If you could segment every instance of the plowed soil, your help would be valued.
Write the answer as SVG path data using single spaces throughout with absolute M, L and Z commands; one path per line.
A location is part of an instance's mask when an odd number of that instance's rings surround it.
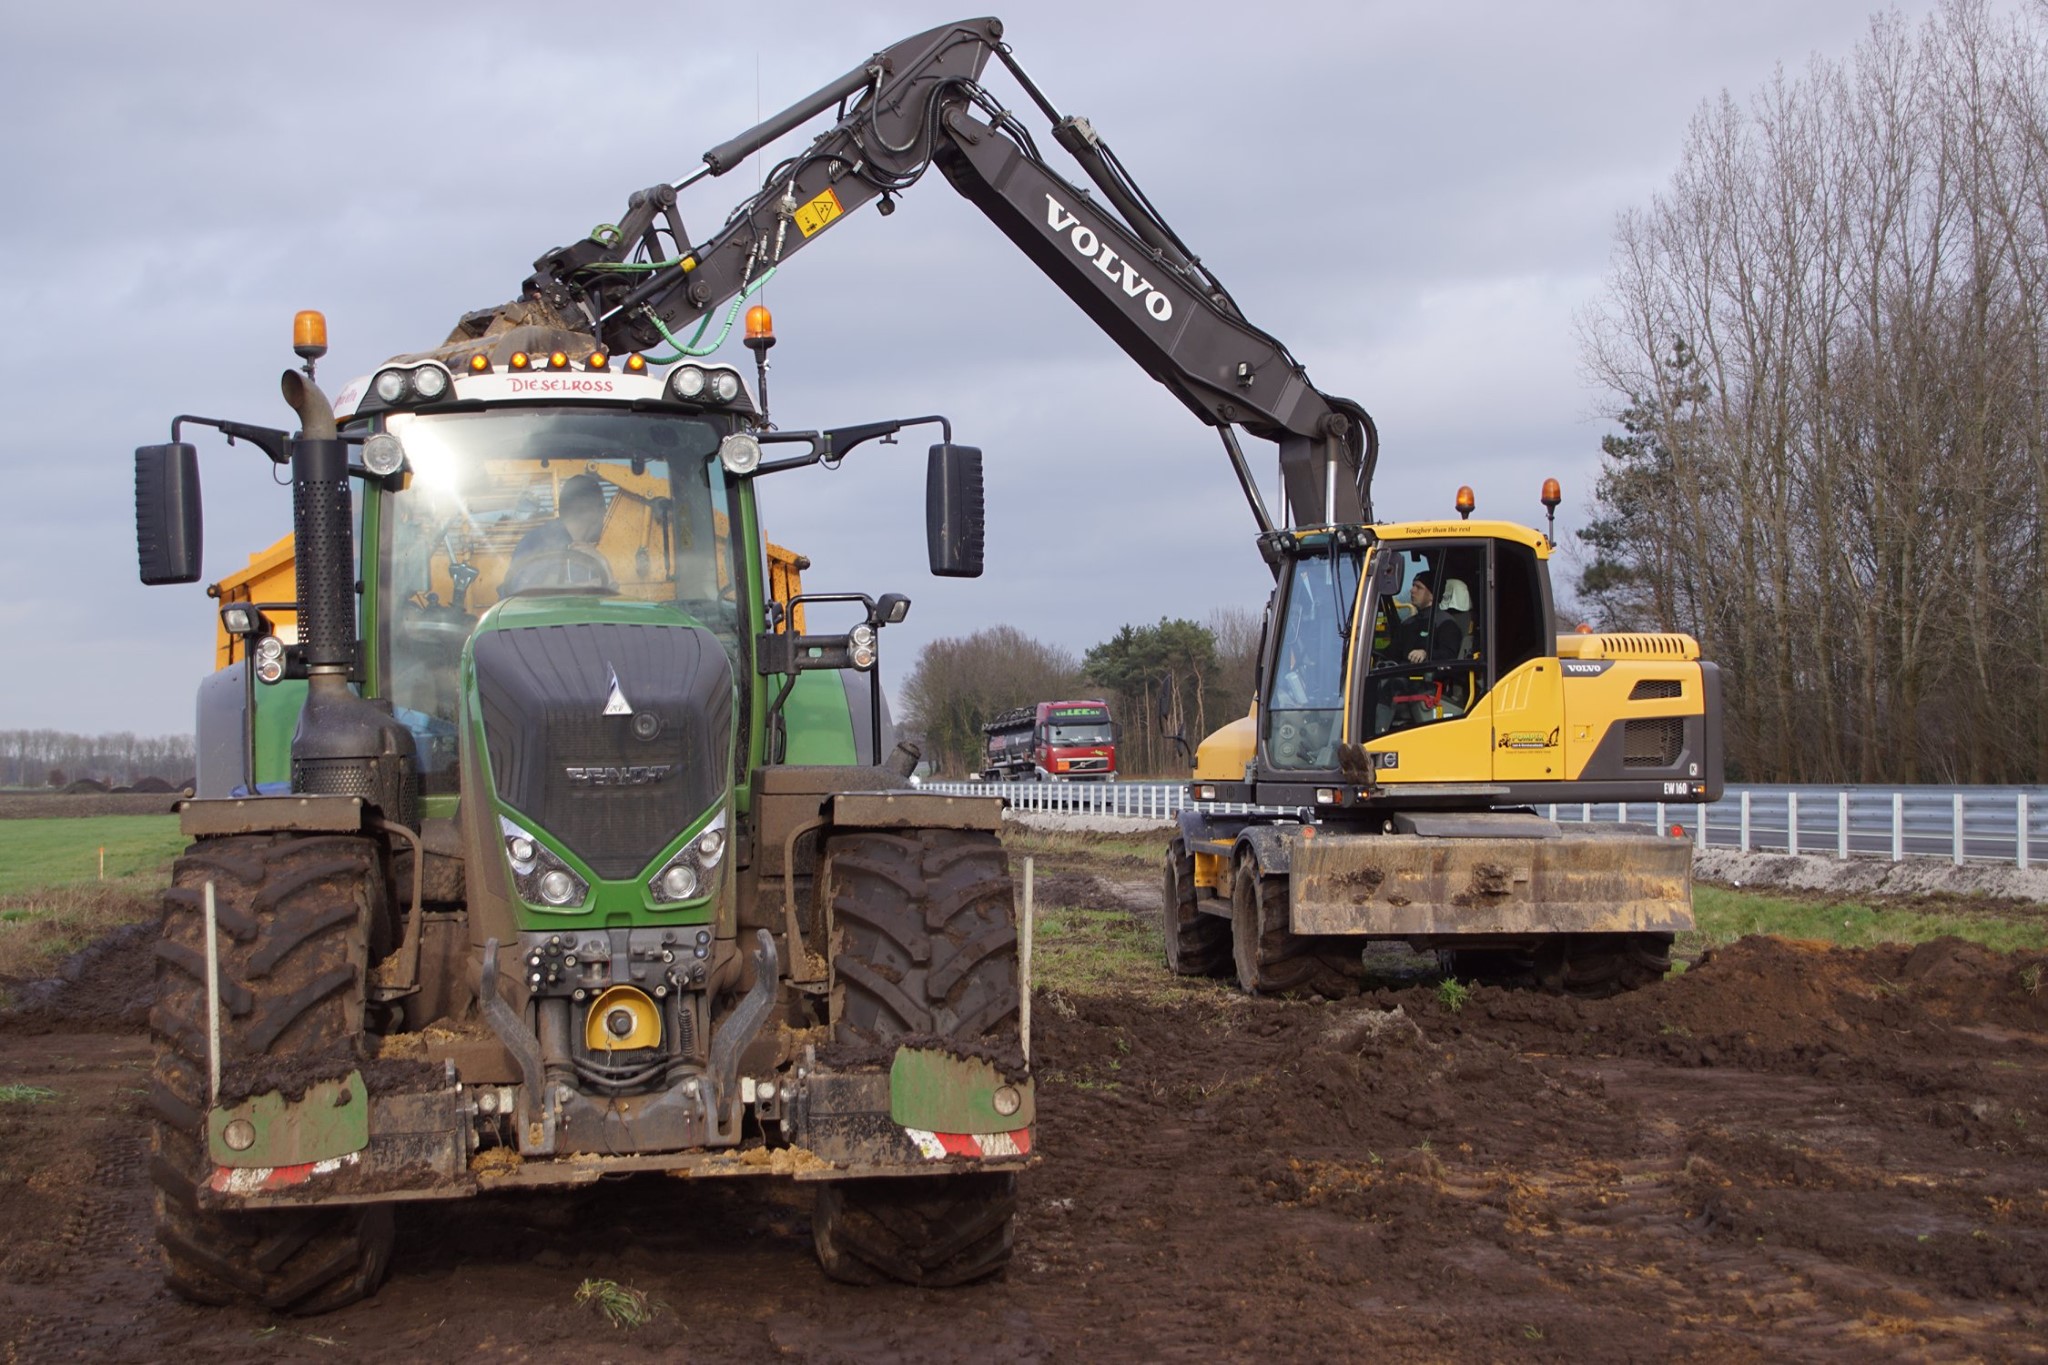
M 2021 1359 L 2048 1356 L 2048 1003 L 2041 954 L 1997 955 L 1955 940 L 1864 952 L 1747 938 L 1638 995 L 1591 1003 L 1479 988 L 1456 1007 L 1414 963 L 1346 1002 L 1248 1000 L 1221 984 L 1164 990 L 1157 964 L 1118 991 L 1040 991 L 1033 1004 L 1043 1164 L 1024 1177 L 1015 1264 L 999 1281 L 950 1292 L 847 1288 L 824 1281 L 810 1254 L 807 1196 L 788 1182 L 630 1179 L 578 1196 L 511 1196 L 402 1209 L 391 1279 L 373 1301 L 312 1321 L 186 1306 L 159 1288 L 150 1231 L 140 1100 L 151 1048 L 121 996 L 148 988 L 148 952 L 130 936 L 29 998 L 0 1029 L 0 1083 L 46 1088 L 51 1099 L 0 1104 L 0 1358 L 15 1360 L 309 1359 L 888 1360 L 1330 1359 L 1585 1360 Z M 1038 902 L 1150 913 L 1151 883 L 1039 857 Z M 661 1305 L 649 1326 L 616 1330 L 572 1300 L 591 1276 L 633 1285 Z

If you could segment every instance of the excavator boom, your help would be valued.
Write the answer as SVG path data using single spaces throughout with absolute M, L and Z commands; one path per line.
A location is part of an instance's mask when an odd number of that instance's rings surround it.
M 1277 443 L 1290 526 L 1367 522 L 1377 436 L 1363 407 L 1319 391 L 1282 343 L 1245 320 L 1228 294 L 1151 206 L 1086 119 L 1060 116 L 1008 51 L 999 19 L 981 18 L 937 27 L 898 43 L 759 125 L 709 150 L 692 176 L 637 192 L 620 223 L 540 257 L 518 304 L 470 316 L 456 335 L 482 336 L 511 309 L 590 333 L 611 350 L 700 347 L 718 309 L 748 296 L 784 262 L 843 217 L 878 199 L 883 213 L 933 165 L 1139 365 L 1206 423 L 1219 429 L 1262 534 L 1275 530 L 1235 438 L 1234 429 Z M 715 232 L 694 241 L 682 220 L 676 193 L 699 179 L 726 174 L 763 146 L 836 107 L 836 121 L 803 151 L 779 162 Z M 1101 193 L 1098 199 L 1049 167 L 1020 120 L 993 97 L 979 79 L 993 54 L 1011 70 Z

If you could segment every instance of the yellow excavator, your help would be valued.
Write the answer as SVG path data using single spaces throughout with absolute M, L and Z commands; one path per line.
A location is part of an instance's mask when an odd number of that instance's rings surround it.
M 539 258 L 519 300 L 468 320 L 475 333 L 545 322 L 593 334 L 612 350 L 691 341 L 799 251 L 870 201 L 884 214 L 933 166 L 1141 367 L 1217 433 L 1258 527 L 1258 548 L 1277 579 L 1266 620 L 1255 714 L 1201 744 L 1194 778 L 1198 798 L 1255 807 L 1255 814 L 1185 816 L 1165 860 L 1166 958 L 1176 972 L 1233 974 L 1246 991 L 1343 990 L 1359 975 L 1362 944 L 1379 939 L 1446 953 L 1459 973 L 1597 994 L 1645 984 L 1667 970 L 1672 934 L 1692 926 L 1689 847 L 1658 828 L 1562 826 L 1539 812 L 1553 802 L 1711 802 L 1723 789 L 1718 672 L 1688 636 L 1557 635 L 1548 567 L 1554 537 L 1508 522 L 1471 520 L 1468 496 L 1457 520 L 1384 523 L 1371 505 L 1379 434 L 1363 406 L 1319 390 L 1282 342 L 1252 325 L 1220 280 L 1164 219 L 1088 119 L 1062 114 L 1019 64 L 995 18 L 948 23 L 898 43 L 761 124 L 707 151 L 694 172 L 632 195 L 621 220 Z M 830 109 L 837 122 L 769 170 L 762 184 L 701 241 L 684 228 L 677 192 L 742 165 L 754 152 Z M 1050 168 L 1022 119 L 980 82 L 991 57 L 1003 64 L 1093 186 L 1084 190 Z M 1237 435 L 1276 443 L 1284 516 L 1269 511 Z M 1550 480 L 1542 494 L 1553 519 L 1559 492 Z

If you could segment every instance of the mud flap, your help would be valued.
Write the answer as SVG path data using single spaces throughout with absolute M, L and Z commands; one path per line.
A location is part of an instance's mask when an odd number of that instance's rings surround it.
M 1031 1164 L 1035 1094 L 1032 1080 L 1007 1080 L 986 1060 L 960 1057 L 937 1049 L 900 1048 L 889 1071 L 829 1071 L 807 1068 L 800 1076 L 790 1112 L 793 1139 L 847 1177 L 957 1173 L 966 1166 L 982 1170 L 1018 1169 Z
M 208 1150 L 215 1162 L 214 1174 L 197 1192 L 201 1207 L 243 1209 L 461 1197 L 476 1193 L 476 1183 L 466 1168 L 469 1125 L 461 1093 L 451 1080 L 444 1090 L 367 1095 L 359 1072 L 345 1079 L 312 1085 L 301 1099 L 289 1102 L 274 1092 L 208 1113 Z M 235 1131 L 234 1141 L 255 1134 L 248 1146 L 235 1151 L 229 1130 L 237 1121 L 250 1124 L 249 1132 Z

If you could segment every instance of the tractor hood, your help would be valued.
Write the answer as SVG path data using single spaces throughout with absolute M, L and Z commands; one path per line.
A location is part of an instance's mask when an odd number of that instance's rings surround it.
M 734 669 L 718 637 L 669 604 L 573 596 L 507 598 L 485 614 L 464 653 L 464 686 L 481 729 L 489 781 L 500 804 L 536 823 L 603 879 L 634 878 L 726 795 L 731 769 Z

